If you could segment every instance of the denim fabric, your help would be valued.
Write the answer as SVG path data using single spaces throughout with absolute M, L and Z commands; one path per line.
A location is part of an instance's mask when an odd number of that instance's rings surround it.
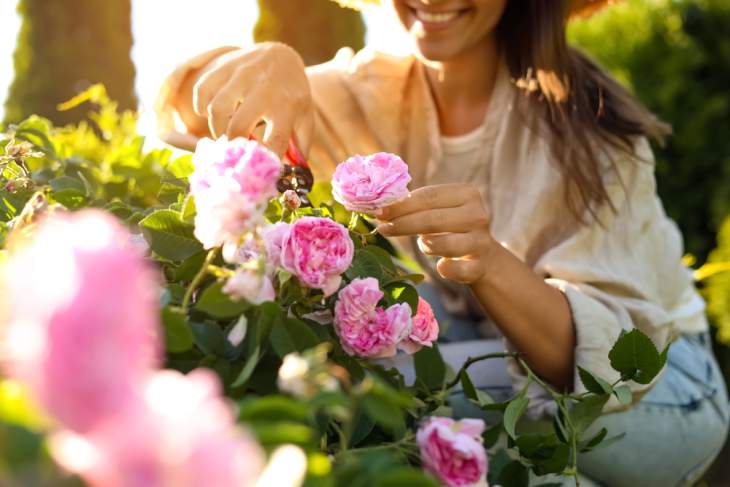
M 582 484 L 610 487 L 661 487 L 690 486 L 707 470 L 719 453 L 727 437 L 730 412 L 726 385 L 712 352 L 709 334 L 681 336 L 670 348 L 666 369 L 657 384 L 629 411 L 603 415 L 592 427 L 589 435 L 606 426 L 610 436 L 626 433 L 625 437 L 617 443 L 579 456 L 578 462 L 582 477 Z M 442 339 L 441 350 L 447 363 L 454 369 L 458 368 L 468 356 L 504 350 L 502 340 L 475 340 L 476 332 L 472 323 L 449 315 L 436 295 L 427 294 L 438 319 L 448 321 L 449 327 Z M 470 370 L 470 376 L 477 387 L 499 401 L 506 400 L 513 395 L 503 359 L 474 364 Z M 491 425 L 501 417 L 496 413 L 486 414 L 465 398 L 459 390 L 449 399 L 456 417 L 482 417 Z M 550 421 L 519 425 L 526 430 L 552 430 Z M 573 479 L 547 478 L 535 479 L 534 485 L 552 482 L 574 485 Z M 398 367 L 408 375 L 412 375 L 412 366 L 399 356 Z M 433 289 L 421 285 L 418 292 L 434 293 Z

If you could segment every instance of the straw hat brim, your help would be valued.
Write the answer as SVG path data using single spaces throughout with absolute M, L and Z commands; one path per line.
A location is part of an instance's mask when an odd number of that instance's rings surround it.
M 570 17 L 587 17 L 595 13 L 606 6 L 618 0 L 572 0 Z M 377 5 L 380 0 L 333 0 L 342 6 L 345 7 L 359 10 L 368 5 Z

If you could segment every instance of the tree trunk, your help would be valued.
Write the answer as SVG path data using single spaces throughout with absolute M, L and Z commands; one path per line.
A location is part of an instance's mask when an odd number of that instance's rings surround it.
M 340 47 L 348 46 L 358 50 L 364 45 L 365 28 L 361 15 L 353 10 L 345 9 L 330 0 L 308 0 L 304 1 L 282 0 L 258 0 L 260 15 L 254 31 L 255 41 L 278 41 L 288 44 L 298 51 L 307 65 L 318 64 L 331 58 Z
M 121 109 L 136 108 L 134 88 L 135 69 L 130 54 L 132 43 L 131 20 L 131 0 L 20 0 L 18 10 L 23 20 L 14 57 L 15 75 L 6 104 L 5 122 L 17 122 L 32 114 L 42 115 L 57 124 L 76 122 L 83 118 L 87 109 L 81 108 L 59 113 L 56 105 L 69 99 L 92 84 L 100 82 L 105 84 L 111 97 L 118 102 Z

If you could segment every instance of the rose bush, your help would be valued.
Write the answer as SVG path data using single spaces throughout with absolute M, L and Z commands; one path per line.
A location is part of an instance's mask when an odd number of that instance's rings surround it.
M 57 467 L 74 472 L 90 485 L 115 485 L 122 477 L 130 485 L 375 485 L 463 485 L 486 473 L 488 482 L 508 486 L 525 485 L 528 472 L 577 474 L 576 455 L 605 443 L 606 431 L 590 436 L 585 432 L 610 397 L 627 404 L 632 396 L 623 381 L 650 379 L 646 370 L 659 371 L 665 359 L 639 331 L 623 334 L 613 349 L 612 362 L 623 378 L 613 385 L 583 369 L 579 372 L 587 393 L 559 393 L 533 374 L 519 355 L 508 352 L 468 358 L 457 371 L 443 362 L 437 343 L 438 323 L 416 290 L 421 276 L 404 267 L 393 247 L 373 230 L 368 214 L 407 195 L 407 166 L 395 156 L 384 154 L 348 159 L 333 182 L 319 181 L 313 187 L 305 166 L 289 167 L 256 142 L 241 140 L 204 141 L 195 155 L 172 158 L 168 150 L 143 151 L 144 140 L 135 133 L 134 114 L 118 114 L 100 87 L 95 87 L 69 104 L 93 101 L 101 106 L 92 116 L 93 124 L 56 128 L 36 116 L 7 129 L 0 143 L 0 287 L 2 373 L 0 380 L 0 485 L 14 485 L 16 479 L 47 485 L 77 485 Z M 473 386 L 468 369 L 472 363 L 497 357 L 511 357 L 525 369 L 530 383 L 547 387 L 558 406 L 552 434 L 520 434 L 516 426 L 528 406 L 525 387 L 507 402 L 496 402 Z M 473 420 L 453 421 L 450 399 L 456 388 L 492 419 L 485 425 Z M 412 355 L 417 380 L 408 384 L 399 370 L 385 368 L 372 358 L 407 352 Z

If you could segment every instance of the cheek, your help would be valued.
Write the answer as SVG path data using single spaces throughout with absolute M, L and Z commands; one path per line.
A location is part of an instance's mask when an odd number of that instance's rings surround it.
M 475 10 L 475 26 L 481 30 L 480 34 L 483 36 L 491 34 L 497 26 L 506 8 L 508 0 L 474 0 L 473 3 Z

